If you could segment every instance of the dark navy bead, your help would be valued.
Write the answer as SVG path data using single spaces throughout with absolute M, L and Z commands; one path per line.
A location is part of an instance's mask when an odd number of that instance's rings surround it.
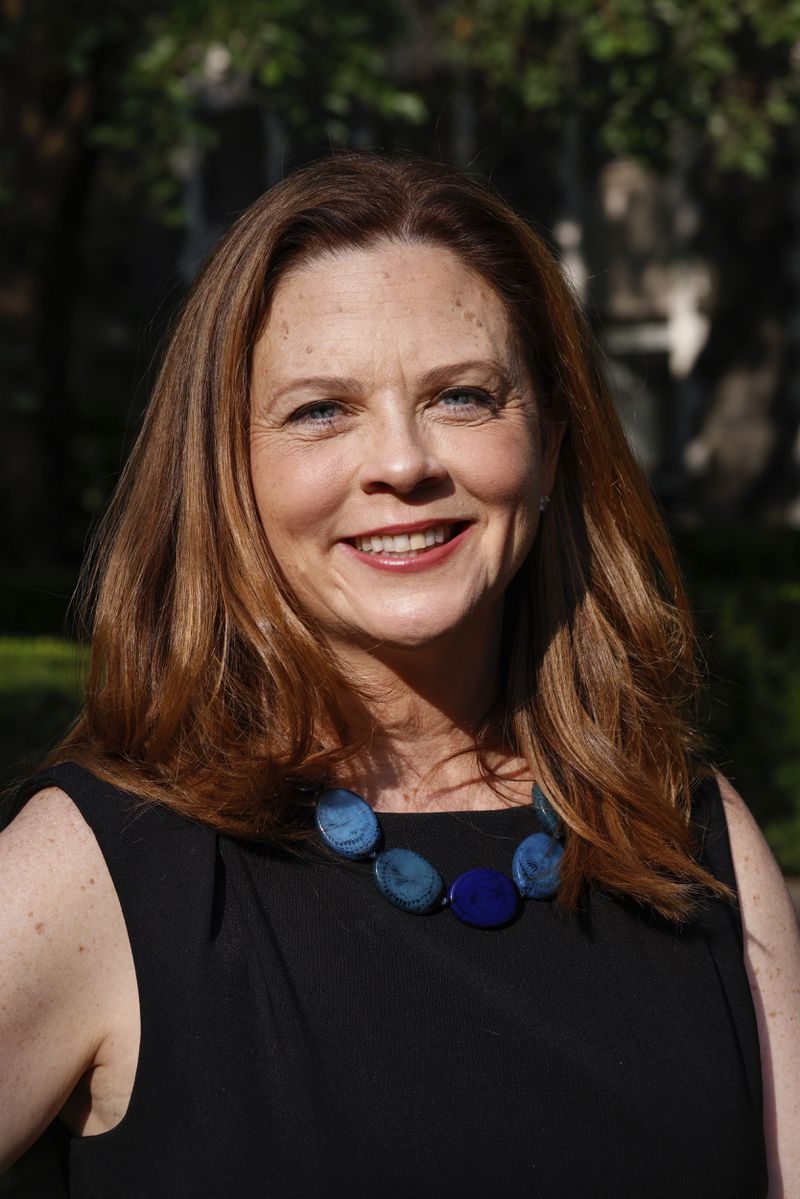
M 514 854 L 512 866 L 512 875 L 517 887 L 523 896 L 530 899 L 542 899 L 551 896 L 558 890 L 560 883 L 560 862 L 563 855 L 563 849 L 559 841 L 545 833 L 538 832 L 531 835 L 521 842 Z
M 488 868 L 475 868 L 457 877 L 451 885 L 448 894 L 450 910 L 463 922 L 472 926 L 486 928 L 495 927 L 508 923 L 517 912 L 520 901 L 519 893 L 510 879 L 499 871 Z
M 536 783 L 533 788 L 532 797 L 534 810 L 543 829 L 555 837 L 559 830 L 559 819 L 540 787 Z
M 381 834 L 377 818 L 371 807 L 360 796 L 346 789 L 333 789 L 323 793 L 317 803 L 315 814 L 316 823 L 325 842 L 339 855 L 349 859 L 366 858 L 379 845 Z
M 380 853 L 375 860 L 374 867 L 375 878 L 378 889 L 389 902 L 406 911 L 421 914 L 429 913 L 440 905 L 444 886 L 441 876 L 426 859 L 412 851 L 401 848 L 393 848 Z

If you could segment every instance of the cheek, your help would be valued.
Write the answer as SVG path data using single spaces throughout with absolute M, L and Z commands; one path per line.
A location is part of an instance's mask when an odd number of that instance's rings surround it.
M 342 495 L 343 465 L 332 452 L 325 453 L 325 447 L 318 446 L 315 453 L 309 453 L 305 446 L 299 453 L 285 446 L 264 445 L 255 441 L 251 447 L 251 467 L 254 492 L 261 520 L 270 544 L 277 545 L 290 539 L 300 549 L 298 539 L 317 533 L 324 533 L 326 526 L 338 510 Z
M 467 490 L 488 507 L 510 518 L 516 517 L 523 520 L 529 511 L 535 512 L 541 474 L 541 455 L 526 429 L 503 430 L 502 435 L 484 438 L 474 444 L 461 447 L 459 475 Z

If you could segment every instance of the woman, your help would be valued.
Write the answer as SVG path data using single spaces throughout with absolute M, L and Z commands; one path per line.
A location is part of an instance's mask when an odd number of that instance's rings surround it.
M 57 1115 L 64 1128 L 72 1196 L 474 1196 L 496 1187 L 544 1196 L 759 1196 L 800 1194 L 800 1160 L 791 1128 L 798 1109 L 800 952 L 791 908 L 775 864 L 740 798 L 701 765 L 688 711 L 694 684 L 690 620 L 667 538 L 619 428 L 582 320 L 545 246 L 499 199 L 454 170 L 431 163 L 344 155 L 306 167 L 244 213 L 199 278 L 173 336 L 147 418 L 101 538 L 87 709 L 48 766 L 23 791 L 27 802 L 1 839 L 7 899 L 2 914 L 2 1152 L 8 1162 Z

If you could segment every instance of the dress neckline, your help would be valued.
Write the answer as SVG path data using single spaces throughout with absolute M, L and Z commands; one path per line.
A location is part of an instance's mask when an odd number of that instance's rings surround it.
M 381 823 L 386 822 L 392 823 L 400 821 L 438 821 L 442 822 L 456 818 L 461 822 L 476 819 L 481 822 L 501 822 L 505 819 L 523 814 L 532 816 L 532 805 L 528 802 L 499 808 L 413 811 L 391 811 L 375 810 L 376 815 Z

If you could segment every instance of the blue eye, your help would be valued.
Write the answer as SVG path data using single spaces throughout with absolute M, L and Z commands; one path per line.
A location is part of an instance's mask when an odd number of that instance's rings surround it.
M 315 404 L 306 406 L 291 414 L 289 420 L 293 423 L 305 423 L 318 426 L 330 425 L 339 413 L 339 405 L 333 401 L 322 401 Z
M 455 410 L 494 409 L 496 405 L 493 397 L 481 389 L 462 387 L 450 389 L 442 393 L 439 398 L 447 407 Z

